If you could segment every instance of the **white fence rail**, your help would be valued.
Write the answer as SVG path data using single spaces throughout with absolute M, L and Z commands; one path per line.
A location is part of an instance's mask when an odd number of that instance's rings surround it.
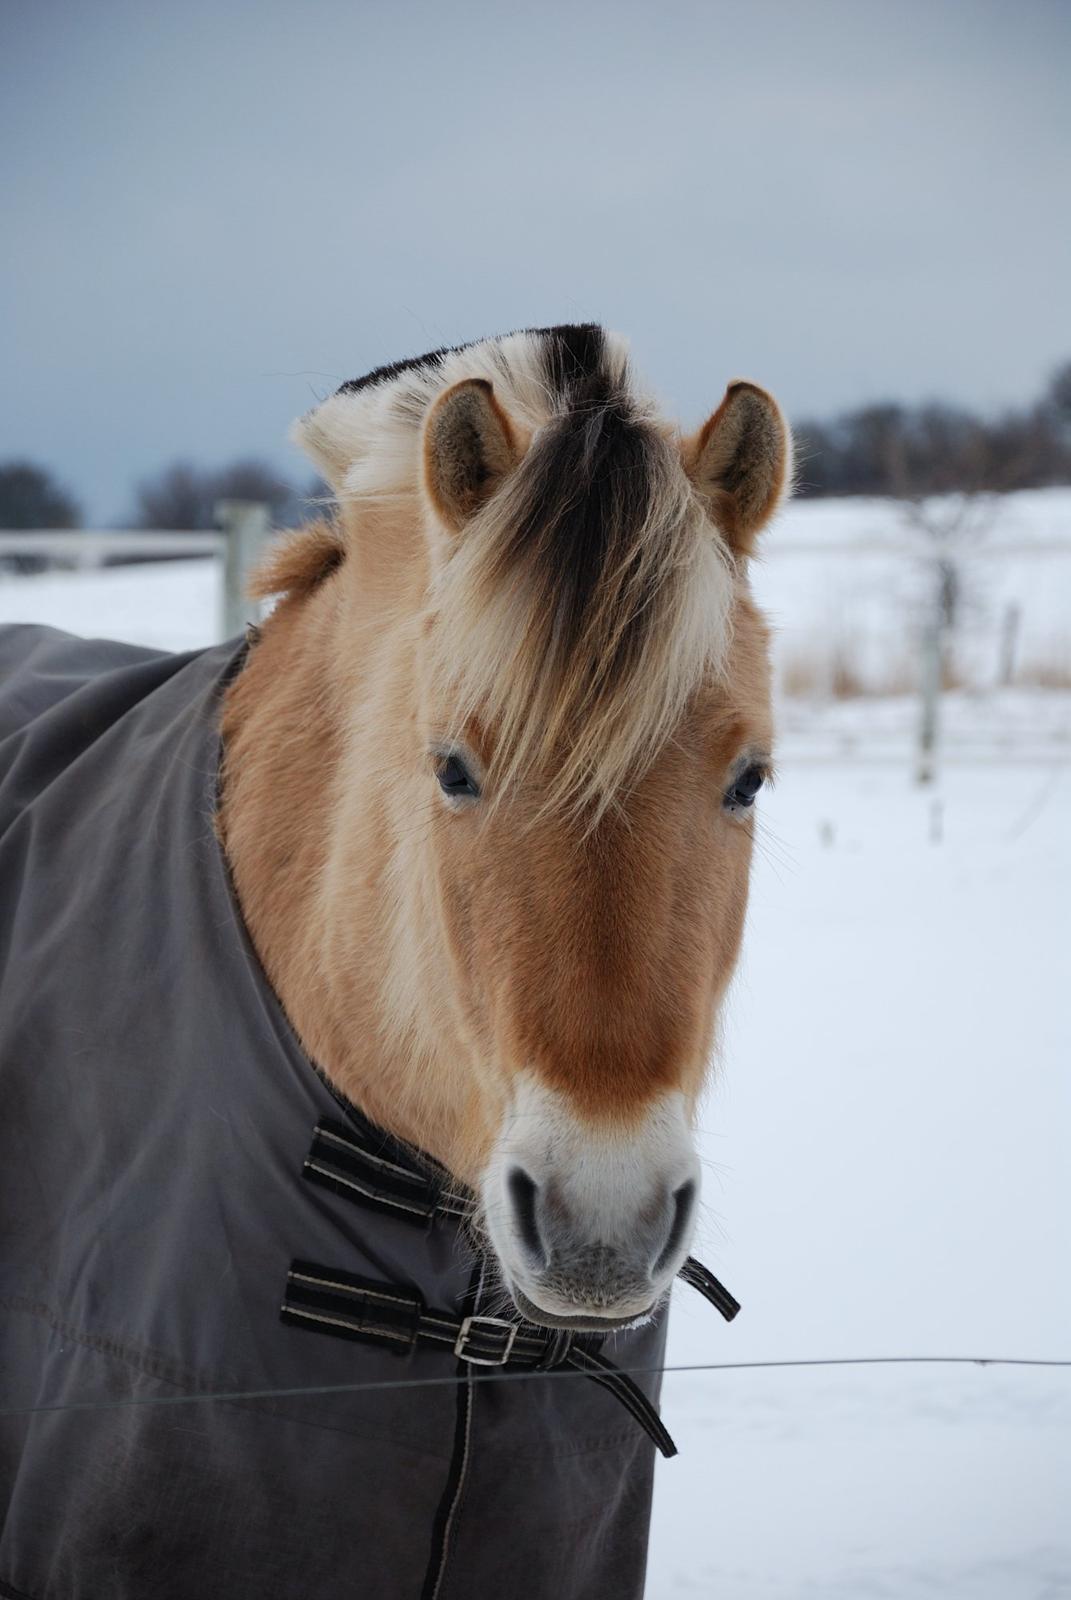
M 222 555 L 225 542 L 224 533 L 183 531 L 36 530 L 31 532 L 0 532 L 0 559 L 7 557 L 43 558 L 70 565 L 80 570 L 94 570 L 112 558 L 138 560 L 148 557 L 198 557 Z
M 223 562 L 223 581 L 220 591 L 219 637 L 226 639 L 242 632 L 248 622 L 257 620 L 257 606 L 247 598 L 248 579 L 271 534 L 269 507 L 259 502 L 225 500 L 215 506 L 219 532 L 172 530 L 38 530 L 22 532 L 0 532 L 0 567 L 6 558 L 62 563 L 83 572 L 96 570 L 116 559 L 131 561 L 165 557 L 173 559 L 215 557 Z

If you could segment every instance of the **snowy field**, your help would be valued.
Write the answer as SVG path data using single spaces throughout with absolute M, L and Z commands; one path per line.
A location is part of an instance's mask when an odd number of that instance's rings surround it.
M 721 1078 L 703 1116 L 707 1207 L 700 1253 L 735 1292 L 745 1308 L 729 1328 L 683 1285 L 675 1291 L 669 1363 L 865 1355 L 937 1354 L 1071 1357 L 1071 1086 L 1071 772 L 1066 768 L 956 766 L 939 784 L 942 842 L 931 841 L 933 803 L 896 771 L 834 765 L 789 769 L 762 803 L 762 846 L 755 873 L 745 957 L 732 997 Z M 648 1600 L 1050 1600 L 1071 1595 L 1071 1371 L 924 1367 L 668 1375 L 663 1408 L 682 1455 L 659 1466 Z
M 700 1252 L 744 1303 L 731 1328 L 686 1287 L 675 1292 L 670 1364 L 866 1355 L 1071 1356 L 1071 1089 L 1071 694 L 1031 684 L 993 693 L 998 617 L 1010 601 L 1021 606 L 1023 660 L 1068 650 L 1070 493 L 1011 497 L 1000 530 L 988 529 L 988 577 L 973 584 L 963 686 L 946 700 L 947 761 L 933 790 L 912 787 L 909 760 L 916 707 L 910 694 L 829 703 L 819 695 L 782 700 L 781 780 L 763 802 L 745 961 L 730 1001 L 720 1078 L 705 1110 L 706 1208 Z M 1071 1370 L 896 1367 L 667 1375 L 663 1409 L 682 1454 L 659 1466 L 648 1600 L 1051 1600 L 1071 1595 Z M 888 534 L 886 507 L 844 503 L 795 507 L 776 531 L 757 586 L 780 623 L 779 658 L 822 650 L 838 632 L 863 641 L 868 670 L 880 674 L 910 647 L 919 569 L 901 555 L 845 553 L 843 545 Z M 209 562 L 0 581 L 0 620 L 32 620 L 176 649 L 214 638 L 218 575 Z

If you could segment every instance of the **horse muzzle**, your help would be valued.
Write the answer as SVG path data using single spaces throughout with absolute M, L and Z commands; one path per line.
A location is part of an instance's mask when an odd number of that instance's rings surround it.
M 629 1126 L 598 1127 L 578 1119 L 554 1092 L 527 1084 L 507 1121 L 482 1186 L 486 1223 L 508 1287 L 526 1320 L 586 1332 L 633 1326 L 651 1315 L 685 1258 L 694 1229 L 699 1189 L 697 1160 L 679 1096 L 668 1096 Z

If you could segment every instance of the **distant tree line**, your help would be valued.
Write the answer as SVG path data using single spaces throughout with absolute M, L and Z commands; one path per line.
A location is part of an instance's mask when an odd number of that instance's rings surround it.
M 326 486 L 318 480 L 301 492 L 268 464 L 255 459 L 241 459 L 219 469 L 204 469 L 183 461 L 173 463 L 154 476 L 139 483 L 135 491 L 136 510 L 133 527 L 149 530 L 207 531 L 216 527 L 215 508 L 217 501 L 231 499 L 266 503 L 274 527 L 292 526 L 307 518 L 311 503 L 327 495 Z
M 936 402 L 912 406 L 893 403 L 870 404 L 826 421 L 804 420 L 794 424 L 797 454 L 797 495 L 804 497 L 871 495 L 909 499 L 955 492 L 999 492 L 1071 482 L 1071 365 L 1070 361 L 1057 370 L 1039 400 L 1021 410 L 1012 410 L 988 419 L 959 408 Z
M 72 529 L 82 526 L 82 509 L 78 503 L 45 468 L 27 460 L 13 460 L 0 465 L 0 530 Z
M 28 460 L 14 460 L 0 464 L 0 531 L 34 531 L 44 529 L 72 529 L 82 526 L 82 508 L 63 486 L 44 468 Z M 42 570 L 48 564 L 37 556 L 22 554 L 0 559 L 0 570 L 6 567 L 18 573 L 28 574 Z
M 206 469 L 184 461 L 175 462 L 135 486 L 135 513 L 124 525 L 135 530 L 209 531 L 216 527 L 215 508 L 218 501 L 227 499 L 248 500 L 267 504 L 275 527 L 293 526 L 306 518 L 317 502 L 330 495 L 326 485 L 317 479 L 299 490 L 270 465 L 255 459 L 241 459 L 217 469 Z M 82 507 L 48 469 L 30 461 L 16 460 L 0 464 L 0 529 L 24 531 L 79 528 L 83 525 Z
M 828 420 L 802 420 L 794 425 L 797 448 L 797 493 L 802 497 L 873 495 L 909 500 L 959 491 L 971 494 L 1071 483 L 1071 361 L 1058 368 L 1037 402 L 990 419 L 940 402 L 912 406 L 889 402 L 867 405 Z M 244 499 L 267 503 L 274 526 L 287 527 L 302 522 L 329 493 L 319 480 L 299 490 L 267 462 L 242 458 L 220 468 L 203 468 L 186 461 L 175 461 L 136 486 L 131 529 L 196 531 L 215 528 L 215 504 L 222 499 Z M 26 459 L 0 463 L 0 530 L 67 529 L 83 525 L 80 504 L 47 469 Z

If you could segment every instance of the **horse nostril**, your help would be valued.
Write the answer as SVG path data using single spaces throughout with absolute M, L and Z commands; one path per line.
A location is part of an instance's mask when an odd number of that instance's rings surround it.
M 695 1182 L 691 1178 L 680 1185 L 672 1194 L 673 1210 L 667 1239 L 652 1268 L 654 1277 L 662 1272 L 679 1251 L 691 1221 L 697 1190 Z
M 523 1246 L 530 1259 L 530 1265 L 537 1270 L 541 1270 L 547 1265 L 547 1257 L 537 1219 L 538 1186 L 522 1168 L 514 1167 L 508 1174 L 507 1187 L 513 1209 L 515 1223 Z

